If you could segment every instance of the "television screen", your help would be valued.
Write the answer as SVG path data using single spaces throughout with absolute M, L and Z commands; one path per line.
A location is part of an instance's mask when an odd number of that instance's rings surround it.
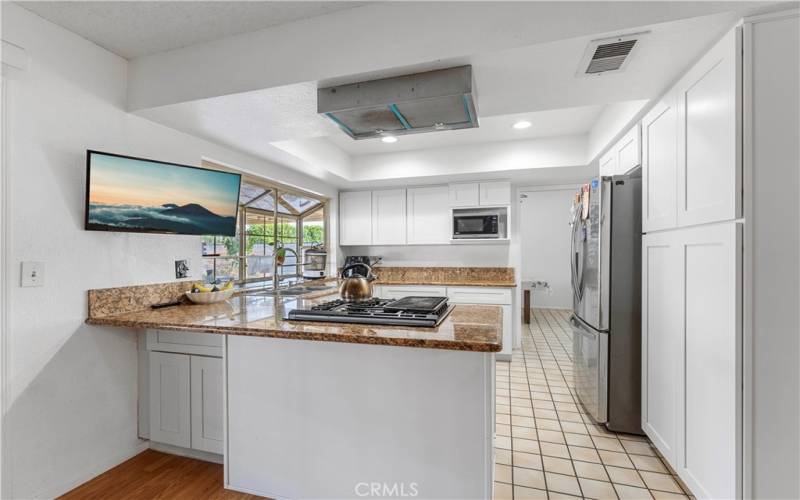
M 87 183 L 85 229 L 89 230 L 233 236 L 235 232 L 241 176 L 237 174 L 88 150 L 87 155 Z

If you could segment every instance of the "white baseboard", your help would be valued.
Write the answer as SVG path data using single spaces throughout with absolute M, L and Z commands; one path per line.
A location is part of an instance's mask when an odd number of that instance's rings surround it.
M 111 469 L 144 451 L 149 447 L 147 441 L 140 441 L 132 448 L 120 454 L 107 458 L 89 469 L 86 473 L 68 483 L 53 487 L 38 492 L 33 496 L 36 498 L 56 498 L 87 482 L 101 474 Z
M 150 441 L 149 444 L 149 448 L 159 452 L 191 458 L 213 463 L 224 464 L 224 459 L 223 455 L 197 450 L 161 443 Z

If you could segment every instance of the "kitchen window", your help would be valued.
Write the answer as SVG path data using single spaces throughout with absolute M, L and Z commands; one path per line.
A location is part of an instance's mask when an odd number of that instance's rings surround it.
M 289 284 L 301 280 L 303 273 L 302 257 L 305 250 L 313 248 L 325 248 L 328 240 L 326 212 L 326 199 L 252 179 L 243 176 L 240 194 L 240 202 L 237 220 L 237 231 L 235 236 L 204 236 L 202 241 L 204 276 L 206 282 L 233 280 L 242 286 L 253 287 L 271 287 L 277 284 Z

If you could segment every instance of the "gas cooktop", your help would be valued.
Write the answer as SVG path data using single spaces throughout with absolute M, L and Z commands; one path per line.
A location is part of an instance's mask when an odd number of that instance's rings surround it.
M 448 305 L 446 297 L 406 297 L 401 299 L 385 299 L 375 298 L 360 302 L 346 302 L 342 300 L 335 300 L 319 304 L 309 309 L 296 309 L 288 311 L 284 319 L 291 320 L 346 323 L 393 325 L 428 327 L 434 327 L 440 324 L 450 312 L 454 306 Z

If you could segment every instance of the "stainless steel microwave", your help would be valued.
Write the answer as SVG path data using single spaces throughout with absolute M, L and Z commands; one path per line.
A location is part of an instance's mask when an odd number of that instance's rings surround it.
M 469 211 L 458 211 L 453 213 L 453 239 L 465 239 L 500 238 L 500 215 L 497 211 L 485 210 L 471 210 Z

